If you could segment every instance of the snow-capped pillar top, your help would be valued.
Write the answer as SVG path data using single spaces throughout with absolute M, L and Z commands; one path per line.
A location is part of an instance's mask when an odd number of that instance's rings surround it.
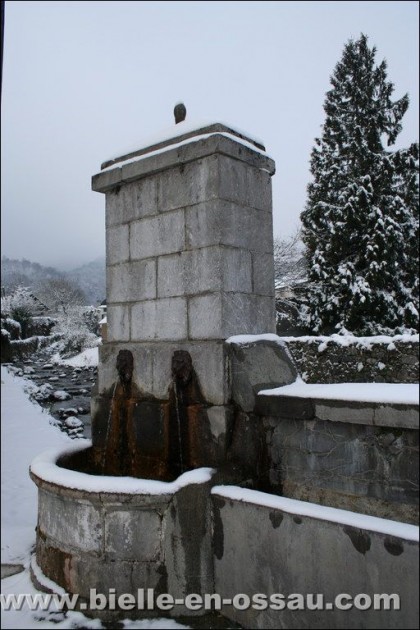
M 101 166 L 101 172 L 92 177 L 92 190 L 104 193 L 126 182 L 162 171 L 177 165 L 186 164 L 195 160 L 217 153 L 222 153 L 273 175 L 275 171 L 275 162 L 266 154 L 264 145 L 247 134 L 223 123 L 198 124 L 188 123 L 184 120 L 173 126 L 136 150 L 126 151 L 104 162 Z

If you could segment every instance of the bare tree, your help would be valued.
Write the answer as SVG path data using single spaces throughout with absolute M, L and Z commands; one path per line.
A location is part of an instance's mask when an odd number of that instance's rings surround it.
M 286 239 L 274 238 L 274 263 L 276 288 L 285 287 L 292 287 L 303 282 L 306 278 L 307 272 L 303 244 L 301 240 L 301 229 L 299 226 L 292 235 Z
M 74 307 L 83 305 L 86 300 L 84 293 L 79 286 L 63 277 L 64 278 L 50 279 L 43 282 L 39 287 L 37 294 L 39 298 L 51 311 L 68 315 L 69 311 Z

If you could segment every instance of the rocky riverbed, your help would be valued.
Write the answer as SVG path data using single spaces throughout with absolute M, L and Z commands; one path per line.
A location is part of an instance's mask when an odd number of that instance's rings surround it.
M 90 401 L 92 388 L 95 383 L 97 374 L 97 367 L 88 366 L 82 367 L 76 367 L 52 363 L 45 354 L 41 354 L 32 357 L 31 359 L 17 360 L 12 363 L 5 364 L 8 370 L 28 380 L 26 390 L 32 399 L 36 401 L 51 414 L 59 428 L 73 438 L 91 438 L 91 430 Z

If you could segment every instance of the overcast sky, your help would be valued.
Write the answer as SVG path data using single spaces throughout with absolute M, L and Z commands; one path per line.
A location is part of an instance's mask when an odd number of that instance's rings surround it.
M 397 148 L 418 140 L 418 61 L 419 55 L 418 2 L 390 1 L 335 2 L 319 1 L 263 1 L 253 2 L 200 1 L 106 2 L 6 1 L 2 104 L 2 253 L 11 258 L 22 258 L 62 268 L 73 267 L 104 255 L 104 196 L 91 191 L 91 176 L 100 170 L 100 163 L 129 147 L 142 145 L 142 140 L 173 124 L 173 105 L 182 100 L 187 106 L 187 121 L 204 120 L 226 122 L 263 140 L 278 169 L 273 180 L 274 236 L 287 237 L 299 225 L 299 216 L 305 204 L 310 152 L 324 120 L 323 104 L 330 77 L 347 41 L 363 32 L 377 48 L 377 62 L 388 59 L 388 79 L 395 84 L 394 100 L 409 92 L 410 102 Z

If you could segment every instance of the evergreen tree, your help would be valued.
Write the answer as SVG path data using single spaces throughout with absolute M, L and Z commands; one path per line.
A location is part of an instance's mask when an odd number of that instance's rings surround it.
M 309 184 L 306 208 L 302 214 L 303 230 L 302 237 L 307 249 L 310 285 L 307 324 L 315 332 L 345 330 L 360 334 L 402 332 L 415 329 L 418 324 L 418 154 L 418 143 L 407 149 L 393 152 L 384 148 L 383 141 L 392 146 L 402 128 L 401 122 L 409 103 L 407 95 L 394 102 L 390 99 L 395 86 L 387 80 L 387 62 L 375 65 L 376 48 L 369 49 L 366 35 L 362 35 L 357 41 L 349 40 L 331 78 L 332 88 L 327 94 L 324 106 L 326 117 L 321 138 L 317 138 L 311 156 L 311 172 L 314 180 Z

